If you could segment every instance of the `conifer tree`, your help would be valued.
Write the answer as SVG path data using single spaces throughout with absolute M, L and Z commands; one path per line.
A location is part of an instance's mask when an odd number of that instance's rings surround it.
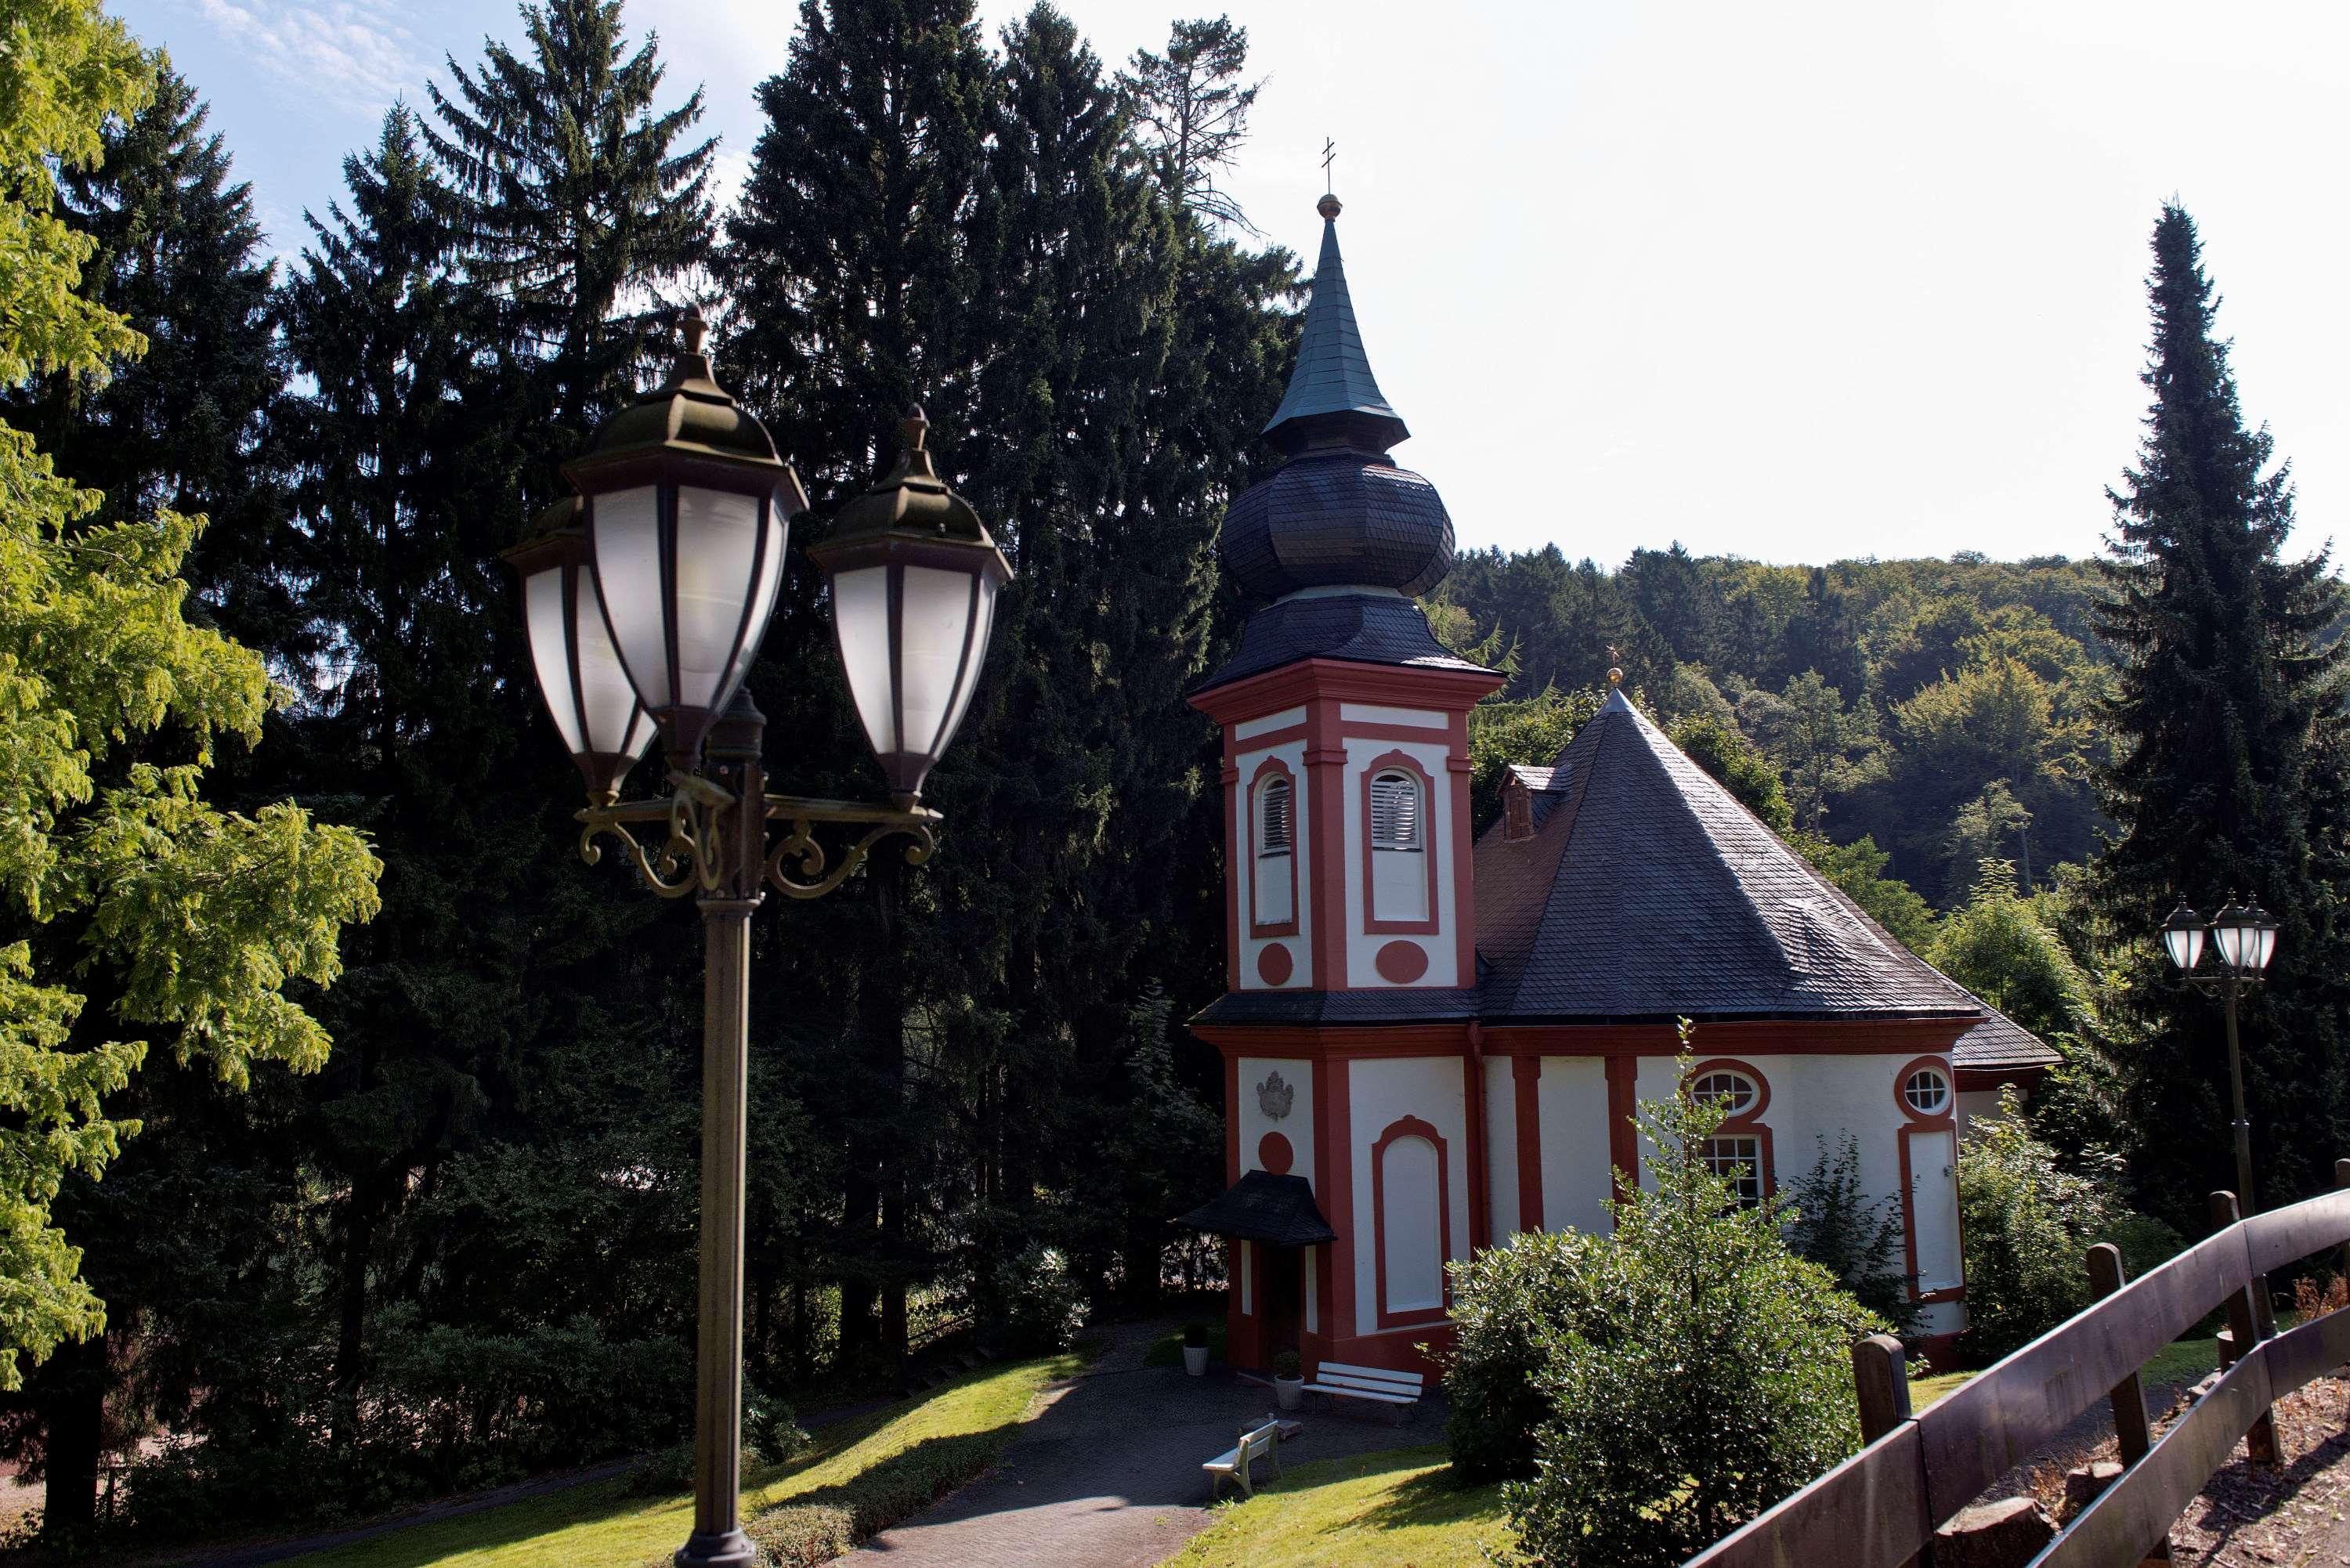
M 1131 105 L 1138 130 L 1167 200 L 1206 223 L 1222 223 L 1256 235 L 1259 232 L 1218 180 L 1232 167 L 1248 133 L 1248 119 L 1263 83 L 1244 84 L 1248 46 L 1247 30 L 1223 16 L 1174 22 L 1165 55 L 1138 49 L 1130 70 L 1118 80 Z
M 460 199 L 456 216 L 466 274 L 508 304 L 511 333 L 527 350 L 544 358 L 556 419 L 544 449 L 557 462 L 591 433 L 609 398 L 629 389 L 668 294 L 706 260 L 713 219 L 707 193 L 715 141 L 684 142 L 703 111 L 700 88 L 666 112 L 655 108 L 664 73 L 653 35 L 629 54 L 619 0 L 550 0 L 521 5 L 526 54 L 485 38 L 483 63 L 472 71 L 447 57 L 453 90 L 428 88 L 440 125 L 423 124 L 423 134 Z
M 2153 933 L 2181 898 L 2209 913 L 2233 893 L 2260 901 L 2282 925 L 2267 984 L 2248 1001 L 2243 1029 L 2254 1165 L 2268 1205 L 2326 1186 L 2321 1171 L 2340 1145 L 2345 1103 L 2340 1019 L 2350 996 L 2350 954 L 2341 927 L 2345 872 L 2345 732 L 2336 680 L 2345 646 L 2323 640 L 2345 604 L 2323 552 L 2292 562 L 2282 553 L 2294 518 L 2289 465 L 2276 462 L 2269 432 L 2246 426 L 2193 220 L 2174 202 L 2155 224 L 2149 292 L 2155 327 L 2143 381 L 2153 395 L 2137 462 L 2110 495 L 2117 522 L 2106 570 L 2114 594 L 2096 624 L 2122 659 L 2116 689 L 2101 713 L 2116 751 L 2100 781 L 2103 805 L 2117 827 L 2096 867 L 2097 900 L 2111 929 L 2136 937 L 2122 1007 L 2133 1038 L 2120 1053 L 2135 1075 L 2127 1099 L 2143 1151 L 2135 1177 L 2141 1192 L 2190 1224 L 2202 1191 L 2233 1185 L 2219 1006 L 2167 974 Z

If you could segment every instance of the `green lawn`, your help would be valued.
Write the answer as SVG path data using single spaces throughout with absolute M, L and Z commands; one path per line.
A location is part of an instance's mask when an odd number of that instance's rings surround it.
M 1481 1542 L 1505 1542 L 1498 1483 L 1457 1490 L 1446 1481 L 1448 1450 L 1440 1444 L 1297 1466 L 1260 1490 L 1256 1499 L 1227 1507 L 1220 1519 L 1168 1563 L 1166 1568 L 1485 1568 Z
M 691 1529 L 691 1498 L 646 1499 L 629 1496 L 625 1480 L 619 1478 L 449 1520 L 406 1528 L 371 1541 L 288 1560 L 309 1568 L 627 1568 L 665 1561 Z M 743 1498 L 743 1515 L 827 1488 L 854 1492 L 858 1479 L 930 1442 L 981 1435 L 1006 1441 L 1046 1382 L 1079 1370 L 1091 1355 L 1083 1349 L 1063 1356 L 982 1370 L 915 1401 L 826 1427 L 810 1454 L 764 1472 Z

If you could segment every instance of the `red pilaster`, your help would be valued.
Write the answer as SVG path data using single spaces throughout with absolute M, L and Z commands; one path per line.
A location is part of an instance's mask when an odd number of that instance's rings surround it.
M 1320 1299 L 1326 1317 L 1324 1330 L 1334 1343 L 1348 1338 L 1359 1332 L 1355 1304 L 1355 1229 L 1351 1193 L 1353 1148 L 1350 1116 L 1349 1062 L 1342 1058 L 1317 1061 L 1315 1070 L 1316 1195 L 1337 1240 L 1321 1250 L 1324 1274 Z
M 1544 1199 L 1540 1135 L 1539 1083 L 1542 1063 L 1540 1056 L 1523 1055 L 1512 1058 L 1514 1097 L 1519 1231 L 1537 1233 L 1544 1229 Z
M 1637 1133 L 1633 1119 L 1637 1109 L 1636 1084 L 1638 1057 L 1613 1054 L 1606 1058 L 1610 1155 L 1611 1164 L 1623 1179 L 1614 1183 L 1615 1196 L 1621 1202 L 1627 1195 L 1623 1180 L 1628 1180 L 1637 1188 L 1638 1174 Z
M 1312 943 L 1310 987 L 1322 990 L 1342 989 L 1348 984 L 1345 952 L 1351 921 L 1345 898 L 1346 850 L 1343 782 L 1347 750 L 1339 733 L 1337 700 L 1318 696 L 1308 704 L 1305 758 L 1310 811 L 1308 825 L 1311 857 Z

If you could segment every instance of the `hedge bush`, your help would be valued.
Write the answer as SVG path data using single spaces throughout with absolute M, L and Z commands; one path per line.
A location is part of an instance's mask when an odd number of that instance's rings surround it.
M 1488 1249 L 1451 1269 L 1456 1347 L 1444 1376 L 1452 1479 L 1463 1485 L 1533 1475 L 1535 1429 L 1550 1409 L 1539 1385 L 1555 1334 L 1571 1324 L 1585 1333 L 1596 1326 L 1576 1320 L 1596 1298 L 1583 1276 L 1597 1262 L 1593 1251 L 1603 1239 L 1571 1231 L 1517 1234 L 1506 1246 Z
M 881 1461 L 851 1480 L 816 1490 L 759 1514 L 745 1532 L 783 1568 L 825 1562 L 919 1511 L 983 1471 L 1002 1449 L 1003 1434 L 983 1432 L 930 1438 Z M 811 1556 L 835 1540 L 847 1542 Z
M 2061 1169 L 2054 1149 L 2033 1137 L 2012 1085 L 2002 1089 L 1999 1115 L 1976 1128 L 1960 1148 L 1958 1179 L 1966 1281 L 1969 1355 L 1985 1362 L 2008 1355 L 2085 1306 L 2089 1300 L 2085 1260 L 2087 1247 L 2119 1228 L 2141 1249 L 2143 1227 L 2126 1227 L 2108 1184 Z
M 839 1504 L 790 1503 L 758 1515 L 745 1528 L 746 1536 L 762 1551 L 764 1568 L 814 1568 L 848 1552 L 858 1543 L 855 1511 Z

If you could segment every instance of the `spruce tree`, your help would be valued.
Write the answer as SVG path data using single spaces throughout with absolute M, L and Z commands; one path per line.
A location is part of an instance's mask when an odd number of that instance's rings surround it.
M 2264 1205 L 2286 1201 L 2324 1187 L 2345 1131 L 2341 1020 L 2350 992 L 2350 948 L 2341 929 L 2345 860 L 2345 736 L 2336 675 L 2345 649 L 2324 635 L 2346 607 L 2324 553 L 2290 562 L 2282 553 L 2294 519 L 2290 473 L 2266 430 L 2246 427 L 2193 220 L 2174 202 L 2155 224 L 2149 293 L 2155 327 L 2143 381 L 2153 395 L 2137 462 L 2109 493 L 2117 522 L 2106 568 L 2112 593 L 2095 624 L 2122 660 L 2116 688 L 2100 713 L 2116 752 L 2100 779 L 2102 805 L 2116 827 L 2095 869 L 2097 900 L 2110 929 L 2129 939 L 2122 1007 L 2140 1196 L 2190 1227 L 2204 1190 L 2234 1185 L 2220 1006 L 2168 974 L 2153 935 L 2170 908 L 2182 898 L 2208 914 L 2232 895 L 2259 900 L 2282 925 L 2267 983 L 2247 998 L 2243 1033 L 2254 1164 Z
M 508 305 L 510 335 L 545 363 L 556 418 L 544 449 L 558 462 L 588 437 L 614 395 L 629 389 L 671 293 L 708 257 L 713 217 L 706 192 L 716 142 L 683 140 L 703 113 L 700 88 L 665 112 L 655 108 L 664 74 L 653 35 L 629 54 L 619 0 L 549 0 L 521 5 L 526 53 L 485 38 L 483 63 L 472 71 L 447 57 L 453 92 L 428 88 L 440 125 L 423 124 L 423 134 L 460 199 L 455 213 L 466 274 Z
M 1138 49 L 1130 70 L 1118 80 L 1130 103 L 1139 134 L 1167 200 L 1206 223 L 1222 223 L 1253 234 L 1260 233 L 1218 180 L 1234 162 L 1248 133 L 1248 119 L 1263 83 L 1244 83 L 1248 47 L 1247 30 L 1223 16 L 1174 22 L 1165 55 Z

